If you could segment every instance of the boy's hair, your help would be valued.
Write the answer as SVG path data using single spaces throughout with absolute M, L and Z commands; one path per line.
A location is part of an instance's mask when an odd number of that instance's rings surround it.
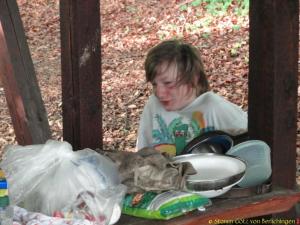
M 197 96 L 209 90 L 209 86 L 202 61 L 199 52 L 196 48 L 191 45 L 180 40 L 168 40 L 162 42 L 156 46 L 151 49 L 148 53 L 145 61 L 145 65 L 146 78 L 147 82 L 153 82 L 158 72 L 159 68 L 163 63 L 167 63 L 168 66 L 172 65 L 172 64 L 177 66 L 177 74 L 178 84 L 190 84 L 197 89 Z M 197 84 L 195 84 L 195 80 L 198 80 Z

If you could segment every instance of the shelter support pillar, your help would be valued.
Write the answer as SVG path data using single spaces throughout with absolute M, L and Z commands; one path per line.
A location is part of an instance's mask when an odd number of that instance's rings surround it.
M 296 180 L 296 146 L 297 124 L 297 104 L 298 70 L 299 14 L 299 1 L 281 0 L 252 0 L 250 3 L 250 29 L 249 72 L 249 134 L 252 139 L 259 139 L 268 143 L 271 148 L 272 160 L 272 181 L 273 185 L 291 189 L 295 188 Z
M 101 86 L 100 39 L 100 0 L 60 0 L 60 13 L 62 61 L 62 92 L 63 124 L 63 136 L 64 140 L 72 144 L 73 149 L 77 150 L 85 148 L 97 148 L 102 147 Z
M 50 138 L 50 130 L 46 113 L 37 80 L 35 74 L 34 68 L 29 49 L 27 43 L 24 30 L 16 0 L 0 0 L 0 76 L 4 87 L 6 98 L 12 121 L 17 141 L 19 145 L 39 144 L 43 143 Z

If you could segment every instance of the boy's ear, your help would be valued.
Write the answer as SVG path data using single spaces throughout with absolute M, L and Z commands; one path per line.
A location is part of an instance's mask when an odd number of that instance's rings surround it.
M 199 87 L 201 87 L 201 85 L 199 85 L 199 80 L 200 80 L 199 76 L 194 76 L 192 80 L 193 82 L 193 87 L 196 89 L 197 93 L 200 91 L 202 90 L 199 90 Z

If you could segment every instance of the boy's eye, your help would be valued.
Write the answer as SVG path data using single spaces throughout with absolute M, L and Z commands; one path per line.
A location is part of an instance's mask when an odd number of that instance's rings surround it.
M 164 82 L 164 85 L 168 87 L 172 87 L 175 86 L 176 83 L 173 81 L 166 81 L 168 82 Z
M 166 81 L 161 83 L 160 82 L 159 86 L 163 86 L 169 88 L 175 87 L 176 86 L 176 82 L 174 81 Z M 151 83 L 154 88 L 157 87 L 157 83 L 155 82 L 153 82 Z

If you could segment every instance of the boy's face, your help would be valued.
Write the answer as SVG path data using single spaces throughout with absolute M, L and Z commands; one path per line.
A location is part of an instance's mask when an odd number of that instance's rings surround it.
M 154 92 L 160 102 L 167 111 L 174 111 L 181 110 L 193 101 L 196 97 L 196 91 L 191 85 L 187 84 L 178 84 L 177 79 L 177 66 L 174 64 L 168 65 L 167 63 L 163 63 L 159 68 L 157 74 L 154 79 L 152 83 Z

